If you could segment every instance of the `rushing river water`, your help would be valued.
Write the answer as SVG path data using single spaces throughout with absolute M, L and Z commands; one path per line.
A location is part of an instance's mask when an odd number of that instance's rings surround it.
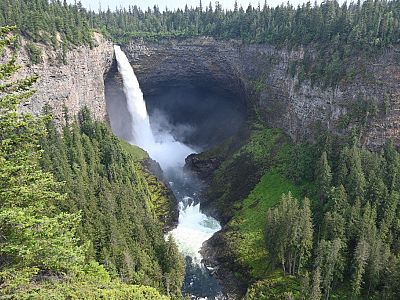
M 212 269 L 207 269 L 201 262 L 202 258 L 199 252 L 204 241 L 208 240 L 215 232 L 221 229 L 220 224 L 213 218 L 207 216 L 200 211 L 200 206 L 202 187 L 202 183 L 189 171 L 184 171 L 182 168 L 169 170 L 166 174 L 170 181 L 171 188 L 179 202 L 179 224 L 171 233 L 176 241 L 181 252 L 185 255 L 186 261 L 186 272 L 183 289 L 184 293 L 191 295 L 193 299 L 225 299 L 221 291 L 221 287 L 215 278 L 211 275 Z
M 128 110 L 132 118 L 132 132 L 135 140 L 129 142 L 139 146 L 148 152 L 151 157 L 159 163 L 179 203 L 179 225 L 169 233 L 173 235 L 186 261 L 186 272 L 183 290 L 184 294 L 189 295 L 193 299 L 226 299 L 221 293 L 221 289 L 216 279 L 211 275 L 212 271 L 204 266 L 201 262 L 202 258 L 199 252 L 203 243 L 211 237 L 216 231 L 220 230 L 220 224 L 213 218 L 207 216 L 200 211 L 200 198 L 202 186 L 201 182 L 189 171 L 184 171 L 184 159 L 195 150 L 175 140 L 169 132 L 158 131 L 155 135 L 151 129 L 150 122 L 143 96 L 139 83 L 127 58 L 118 45 L 114 47 L 120 75 L 122 75 Z

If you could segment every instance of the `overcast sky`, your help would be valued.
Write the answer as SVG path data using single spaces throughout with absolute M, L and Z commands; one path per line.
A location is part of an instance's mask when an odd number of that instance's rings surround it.
M 148 7 L 153 7 L 155 3 L 159 6 L 160 10 L 164 10 L 166 6 L 170 10 L 177 8 L 184 8 L 185 4 L 188 4 L 188 6 L 197 6 L 201 0 L 81 0 L 82 4 L 86 7 L 97 11 L 100 4 L 103 10 L 109 6 L 111 10 L 116 7 L 128 7 L 128 5 L 136 5 L 144 9 Z M 259 1 L 257 0 L 238 0 L 238 3 L 246 8 L 250 2 L 253 6 L 257 6 L 260 1 L 263 6 L 264 0 Z M 234 5 L 235 0 L 219 0 L 219 1 L 223 8 L 227 8 L 232 9 Z M 282 3 L 282 2 L 287 3 L 287 0 L 267 0 L 268 5 L 274 7 Z M 290 0 L 289 2 L 296 6 L 300 3 L 307 2 L 306 0 Z M 203 7 L 208 6 L 211 0 L 202 0 Z M 215 5 L 215 0 L 211 1 L 213 8 Z M 68 0 L 69 2 L 74 3 L 75 0 Z M 314 0 L 309 1 L 313 4 Z

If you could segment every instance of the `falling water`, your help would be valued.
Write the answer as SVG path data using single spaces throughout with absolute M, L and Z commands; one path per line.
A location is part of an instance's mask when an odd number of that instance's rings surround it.
M 206 269 L 201 263 L 201 256 L 199 252 L 203 242 L 210 238 L 213 234 L 221 228 L 216 220 L 203 214 L 200 210 L 200 206 L 201 182 L 190 173 L 183 170 L 185 158 L 195 150 L 175 140 L 169 132 L 160 132 L 155 135 L 151 129 L 149 118 L 141 89 L 139 83 L 127 58 L 119 46 L 115 45 L 114 48 L 119 71 L 122 76 L 128 110 L 132 118 L 132 129 L 134 140 L 129 142 L 142 148 L 148 152 L 150 156 L 159 163 L 169 181 L 172 189 L 179 202 L 180 213 L 178 227 L 171 231 L 182 253 L 187 257 L 186 261 L 188 265 L 185 281 L 184 290 L 191 295 L 192 299 L 223 299 L 220 288 L 215 279 L 211 277 Z
M 132 129 L 136 145 L 142 148 L 154 147 L 155 141 L 150 125 L 149 118 L 141 89 L 140 88 L 139 83 L 129 62 L 126 56 L 122 51 L 119 46 L 115 45 L 114 48 L 119 71 L 122 76 L 124 85 L 122 86 L 127 99 L 127 108 L 134 121 L 132 125 Z

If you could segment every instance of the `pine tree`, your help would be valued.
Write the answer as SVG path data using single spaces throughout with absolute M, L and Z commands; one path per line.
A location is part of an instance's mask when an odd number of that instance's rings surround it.
M 354 270 L 352 284 L 352 292 L 354 296 L 359 296 L 360 292 L 362 286 L 364 273 L 365 273 L 365 269 L 369 255 L 370 247 L 365 239 L 361 239 L 358 243 L 354 254 Z
M 181 284 L 183 280 L 185 270 L 185 266 L 183 263 L 182 255 L 180 254 L 176 244 L 172 236 L 173 235 L 169 235 L 166 245 L 165 251 L 163 268 L 165 284 L 167 289 L 167 294 L 176 297 L 181 296 Z
M 324 296 L 325 299 L 329 299 L 331 290 L 332 284 L 335 279 L 341 279 L 341 275 L 344 267 L 343 262 L 344 260 L 341 251 L 343 247 L 343 243 L 341 239 L 337 238 L 331 241 L 321 240 L 318 246 L 316 261 L 317 268 L 320 270 L 322 285 Z
M 366 189 L 366 181 L 362 167 L 360 154 L 360 150 L 354 146 L 350 151 L 349 156 L 349 167 L 350 171 L 347 178 L 347 182 L 346 189 L 348 192 L 350 199 L 354 202 L 358 197 L 363 203 Z
M 396 150 L 392 141 L 389 141 L 385 144 L 384 149 L 384 157 L 386 162 L 385 175 L 385 179 L 386 185 L 389 189 L 390 190 L 397 190 L 399 187 L 399 181 L 400 181 L 398 172 L 400 167 L 399 155 Z
M 265 232 L 267 239 L 267 248 L 272 260 L 276 265 L 280 264 L 284 273 L 288 273 L 292 275 L 300 273 L 301 267 L 306 264 L 311 252 L 312 246 L 313 231 L 312 224 L 312 219 L 309 200 L 307 198 L 304 200 L 303 207 L 300 207 L 298 202 L 289 192 L 287 195 L 283 194 L 280 203 L 274 208 L 269 209 L 267 213 L 267 223 Z
M 22 288 L 41 272 L 49 271 L 56 272 L 76 272 L 83 262 L 83 249 L 77 246 L 77 240 L 74 235 L 80 218 L 77 214 L 59 213 L 54 209 L 55 204 L 64 200 L 64 196 L 56 192 L 57 185 L 52 176 L 48 173 L 41 171 L 39 161 L 41 155 L 39 141 L 46 133 L 43 119 L 34 117 L 29 114 L 22 114 L 18 112 L 18 106 L 24 99 L 32 95 L 31 85 L 37 78 L 30 78 L 17 82 L 6 81 L 17 68 L 14 58 L 7 63 L 0 65 L 0 122 L 0 226 L 2 234 L 0 240 L 0 260 L 1 294 L 5 295 Z M 0 51 L 13 40 L 11 33 L 12 27 L 0 28 Z
M 321 276 L 319 267 L 318 267 L 314 270 L 313 274 L 312 287 L 311 291 L 310 300 L 320 300 L 322 296 L 321 289 Z
M 325 151 L 322 154 L 318 164 L 317 165 L 315 177 L 316 177 L 316 183 L 319 189 L 319 195 L 322 202 L 323 202 L 327 199 L 330 189 L 331 189 L 332 177 L 331 169 L 328 161 L 327 154 Z

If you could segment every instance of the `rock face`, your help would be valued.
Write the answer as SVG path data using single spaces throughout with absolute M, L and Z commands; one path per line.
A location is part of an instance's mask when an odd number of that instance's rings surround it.
M 147 42 L 136 40 L 123 47 L 137 74 L 145 95 L 155 94 L 164 87 L 183 86 L 191 85 L 235 94 L 248 114 L 260 116 L 269 126 L 281 128 L 294 139 L 312 138 L 320 125 L 338 134 L 348 133 L 355 125 L 349 121 L 343 126 L 343 118 L 351 113 L 351 104 L 366 98 L 373 99 L 380 111 L 377 115 L 366 117 L 363 135 L 363 143 L 370 148 L 378 148 L 388 139 L 392 139 L 400 146 L 400 56 L 400 52 L 394 49 L 376 57 L 364 66 L 366 76 L 359 76 L 349 82 L 343 81 L 334 89 L 312 86 L 309 81 L 299 82 L 296 76 L 292 77 L 288 72 L 291 63 L 302 60 L 304 53 L 303 49 L 292 51 L 276 48 L 270 45 L 245 45 L 238 41 L 220 41 L 209 37 L 177 40 L 166 40 L 158 42 Z M 63 106 L 67 107 L 71 116 L 75 116 L 84 105 L 88 106 L 96 119 L 107 120 L 107 113 L 104 88 L 104 79 L 113 62 L 113 50 L 112 43 L 105 40 L 100 34 L 95 34 L 96 47 L 92 49 L 82 46 L 68 52 L 65 66 L 61 61 L 61 53 L 41 44 L 44 62 L 32 66 L 24 46 L 19 57 L 19 62 L 23 67 L 18 74 L 18 78 L 35 74 L 39 75 L 39 80 L 35 87 L 38 91 L 21 109 L 39 114 L 46 103 L 53 107 L 55 119 L 62 122 Z
M 199 156 L 195 154 L 190 154 L 185 160 L 185 167 L 189 169 L 196 174 L 197 177 L 201 179 L 206 181 L 211 177 L 213 173 L 220 164 L 221 163 L 218 159 L 217 157 L 211 157 L 207 159 L 203 159 L 199 158 Z
M 76 116 L 79 110 L 85 106 L 89 108 L 96 119 L 103 120 L 107 120 L 107 114 L 105 97 L 104 92 L 104 75 L 110 67 L 113 59 L 113 47 L 112 43 L 106 40 L 99 34 L 95 34 L 95 42 L 96 46 L 92 49 L 86 46 L 81 46 L 66 53 L 66 59 L 67 65 L 62 63 L 61 54 L 61 50 L 56 51 L 49 47 L 41 44 L 36 45 L 42 49 L 42 57 L 43 63 L 32 65 L 24 46 L 27 42 L 22 39 L 22 47 L 18 58 L 18 62 L 22 67 L 16 75 L 19 78 L 34 75 L 39 75 L 38 81 L 33 87 L 38 91 L 22 107 L 22 111 L 29 111 L 35 114 L 41 113 L 43 106 L 48 103 L 52 108 L 55 120 L 59 122 L 63 122 L 63 107 L 66 106 L 71 117 Z
M 217 232 L 208 240 L 204 242 L 201 251 L 200 251 L 203 257 L 203 263 L 208 267 L 212 268 L 212 274 L 218 279 L 222 286 L 224 292 L 229 300 L 242 299 L 247 289 L 249 283 L 244 280 L 246 277 L 246 270 L 244 270 L 235 262 L 235 258 L 228 249 L 224 235 L 225 229 Z M 234 274 L 233 270 L 239 273 L 241 278 Z
M 372 99 L 380 112 L 375 116 L 366 116 L 366 123 L 364 127 L 363 142 L 368 148 L 378 148 L 388 139 L 392 139 L 400 146 L 400 63 L 400 53 L 394 49 L 373 59 L 364 67 L 366 76 L 358 76 L 349 82 L 342 81 L 335 89 L 312 86 L 309 81 L 298 82 L 297 76 L 292 77 L 288 72 L 290 63 L 302 60 L 304 53 L 303 49 L 292 51 L 276 48 L 269 45 L 245 45 L 237 41 L 220 41 L 209 38 L 194 38 L 196 39 L 170 40 L 155 42 L 134 41 L 123 47 L 134 67 L 145 94 L 151 95 L 164 86 L 192 84 L 209 86 L 233 91 L 246 102 L 250 112 L 256 112 L 269 126 L 281 128 L 295 140 L 306 138 L 312 139 L 320 126 L 340 135 L 348 132 L 356 125 L 350 122 L 343 125 L 343 119 L 346 114 L 350 115 L 352 104 L 363 99 Z M 382 112 L 383 105 L 386 111 Z

